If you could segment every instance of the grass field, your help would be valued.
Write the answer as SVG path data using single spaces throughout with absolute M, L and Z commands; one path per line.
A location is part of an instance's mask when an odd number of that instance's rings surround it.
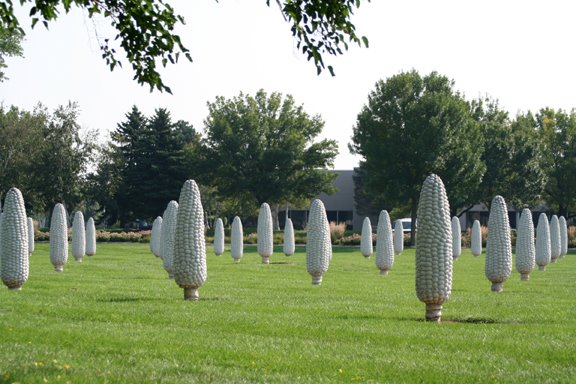
M 21 291 L 0 290 L 0 383 L 161 383 L 331 383 L 335 382 L 388 383 L 436 382 L 441 383 L 574 383 L 576 379 L 576 256 L 573 252 L 543 272 L 534 271 L 529 282 L 522 282 L 515 271 L 500 294 L 492 293 L 484 274 L 484 256 L 474 258 L 467 249 L 455 263 L 452 298 L 444 305 L 442 324 L 424 322 L 425 306 L 416 299 L 414 285 L 414 250 L 406 250 L 397 260 L 388 277 L 380 276 L 372 258 L 364 259 L 356 248 L 335 248 L 333 259 L 322 286 L 312 286 L 310 276 L 306 273 L 304 248 L 291 257 L 285 257 L 278 248 L 269 265 L 262 265 L 254 247 L 248 247 L 240 264 L 234 264 L 228 252 L 218 258 L 208 249 L 208 281 L 200 290 L 200 302 L 184 302 L 182 290 L 165 274 L 160 261 L 148 251 L 148 244 L 99 244 L 98 254 L 77 264 L 71 257 L 62 274 L 54 272 L 49 260 L 47 244 L 39 244 L 31 259 L 31 276 Z

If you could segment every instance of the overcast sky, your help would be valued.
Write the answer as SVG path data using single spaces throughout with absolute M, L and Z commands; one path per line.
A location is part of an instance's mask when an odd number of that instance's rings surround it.
M 336 78 L 327 73 L 317 76 L 314 65 L 299 53 L 292 38 L 289 24 L 285 22 L 273 0 L 270 8 L 261 0 L 177 0 L 169 2 L 188 22 L 179 31 L 183 42 L 191 51 L 194 63 L 183 61 L 162 71 L 164 81 L 172 88 L 173 95 L 152 92 L 134 82 L 130 66 L 124 59 L 124 68 L 110 72 L 99 52 L 98 38 L 115 37 L 103 18 L 89 19 L 85 13 L 76 10 L 52 23 L 48 31 L 40 25 L 28 33 L 23 45 L 25 58 L 7 59 L 9 81 L 0 84 L 0 100 L 5 106 L 14 105 L 30 111 L 39 101 L 51 109 L 71 101 L 78 102 L 81 110 L 80 123 L 84 128 L 100 130 L 102 140 L 122 121 L 132 105 L 136 105 L 148 116 L 160 107 L 168 108 L 174 118 L 191 122 L 197 130 L 202 131 L 207 113 L 206 101 L 214 101 L 216 96 L 235 97 L 241 92 L 253 94 L 259 89 L 293 95 L 309 114 L 320 114 L 326 123 L 323 136 L 339 140 L 340 151 L 334 169 L 352 169 L 360 159 L 349 154 L 347 147 L 356 119 L 376 81 L 414 68 L 424 75 L 435 70 L 454 80 L 456 88 L 469 99 L 487 95 L 499 100 L 502 107 L 513 114 L 547 106 L 569 110 L 576 106 L 576 22 L 576 2 L 569 0 L 523 1 L 463 0 L 373 0 L 362 5 L 353 18 L 358 34 L 368 36 L 370 48 L 352 48 L 340 58 L 325 57 L 325 61 L 335 67 Z M 24 17 L 20 20 L 27 28 L 29 20 Z

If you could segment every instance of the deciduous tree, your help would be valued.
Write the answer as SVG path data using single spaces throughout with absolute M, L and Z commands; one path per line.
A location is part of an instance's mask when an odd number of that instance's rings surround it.
M 410 204 L 412 221 L 415 222 L 421 185 L 426 176 L 432 173 L 438 174 L 444 181 L 452 207 L 461 207 L 470 202 L 481 180 L 485 167 L 480 159 L 483 147 L 483 142 L 477 123 L 472 116 L 470 104 L 455 90 L 453 82 L 435 72 L 423 77 L 413 70 L 396 75 L 384 81 L 378 81 L 374 90 L 369 95 L 368 102 L 359 113 L 350 146 L 351 151 L 362 156 L 359 166 L 366 176 L 363 181 L 366 193 L 371 194 L 376 204 L 402 206 Z M 414 240 L 415 225 L 411 233 Z

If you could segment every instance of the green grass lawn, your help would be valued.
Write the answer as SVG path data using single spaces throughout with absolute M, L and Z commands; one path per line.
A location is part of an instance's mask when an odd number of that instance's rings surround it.
M 546 272 L 533 271 L 529 282 L 522 282 L 515 270 L 500 294 L 490 292 L 490 284 L 484 276 L 484 256 L 474 258 L 467 249 L 455 263 L 452 298 L 444 305 L 442 324 L 424 322 L 425 305 L 416 299 L 414 284 L 414 250 L 406 250 L 397 260 L 388 277 L 380 276 L 372 258 L 364 259 L 356 248 L 335 248 L 332 262 L 321 286 L 313 286 L 306 271 L 304 249 L 299 247 L 296 255 L 286 258 L 278 247 L 269 265 L 262 265 L 254 247 L 247 247 L 241 263 L 234 264 L 228 252 L 217 258 L 208 247 L 208 280 L 200 290 L 200 302 L 184 302 L 183 292 L 163 271 L 160 260 L 151 255 L 147 244 L 121 244 L 99 244 L 98 254 L 77 264 L 71 256 L 62 274 L 54 272 L 49 260 L 48 244 L 39 244 L 31 259 L 31 276 L 21 291 L 0 290 L 0 383 L 115 383 L 119 382 L 206 383 L 326 383 L 341 382 L 378 383 L 399 382 L 478 383 L 573 383 L 576 379 L 576 256 L 574 252 L 548 267 Z

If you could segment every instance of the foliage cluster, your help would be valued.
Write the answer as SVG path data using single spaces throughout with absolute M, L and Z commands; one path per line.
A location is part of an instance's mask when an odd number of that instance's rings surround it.
M 576 214 L 575 180 L 571 175 L 576 174 L 576 110 L 568 112 L 543 108 L 535 116 L 531 112 L 520 113 L 513 119 L 491 98 L 468 101 L 454 87 L 454 82 L 435 72 L 423 76 L 414 70 L 378 81 L 366 104 L 358 115 L 350 147 L 351 151 L 362 156 L 359 169 L 355 177 L 356 202 L 359 212 L 364 215 L 376 214 L 379 210 L 408 207 L 414 222 L 422 180 L 431 173 L 439 174 L 445 184 L 453 215 L 460 214 L 479 202 L 489 203 L 496 194 L 503 195 L 510 204 L 518 209 L 545 203 L 558 214 L 568 218 Z

